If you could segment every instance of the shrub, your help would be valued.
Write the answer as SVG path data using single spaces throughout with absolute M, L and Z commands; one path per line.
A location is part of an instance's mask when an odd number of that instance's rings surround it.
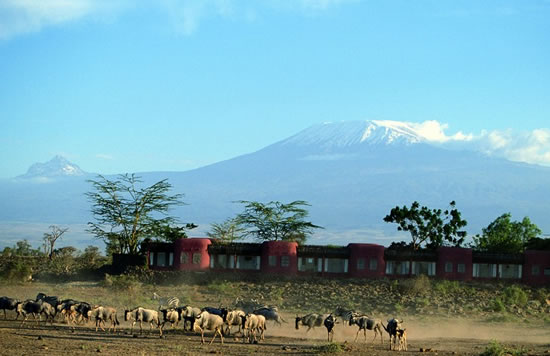
M 442 280 L 437 282 L 434 287 L 434 290 L 439 293 L 443 295 L 452 295 L 457 293 L 461 291 L 463 289 L 458 281 L 456 281 Z
M 517 356 L 521 356 L 526 354 L 525 350 L 521 349 L 512 349 L 508 348 L 493 340 L 480 355 L 481 356 L 502 356 L 506 355 Z
M 504 312 L 506 309 L 505 305 L 501 298 L 497 297 L 492 301 L 491 305 L 491 309 L 496 312 Z
M 317 349 L 318 353 L 338 353 L 344 351 L 344 350 L 341 344 L 332 342 L 318 347 Z
M 10 282 L 24 282 L 29 281 L 32 277 L 32 269 L 30 265 L 26 261 L 22 259 L 13 259 L 6 263 L 3 268 L 2 273 L 4 279 Z
M 527 293 L 520 287 L 515 285 L 507 287 L 504 291 L 504 296 L 506 304 L 513 305 L 521 306 L 525 306 L 527 304 L 528 298 Z
M 125 275 L 113 276 L 105 273 L 105 277 L 102 284 L 104 288 L 108 288 L 119 291 L 128 291 L 133 292 L 139 290 L 142 284 L 134 277 L 130 275 Z

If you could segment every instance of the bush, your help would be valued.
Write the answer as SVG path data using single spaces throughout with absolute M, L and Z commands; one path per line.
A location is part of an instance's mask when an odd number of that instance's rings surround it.
M 492 341 L 486 348 L 485 351 L 480 354 L 480 356 L 505 356 L 503 355 L 520 356 L 524 355 L 527 353 L 522 349 L 511 349 L 506 347 L 502 345 L 496 341 Z
M 125 275 L 113 276 L 105 273 L 105 277 L 102 283 L 103 287 L 119 291 L 123 291 L 134 292 L 140 289 L 142 284 L 134 277 L 130 275 Z
M 491 309 L 496 312 L 504 312 L 506 309 L 505 305 L 501 298 L 497 297 L 492 301 L 491 305 Z
M 4 265 L 2 271 L 2 275 L 6 281 L 13 282 L 26 282 L 32 280 L 32 269 L 30 265 L 26 261 L 22 259 L 12 259 Z
M 317 349 L 318 353 L 337 353 L 345 351 L 341 344 L 332 342 L 318 347 Z
M 524 306 L 528 303 L 528 298 L 527 294 L 521 287 L 514 285 L 515 286 L 510 286 L 505 289 L 504 292 L 504 298 L 505 302 L 509 305 Z
M 439 293 L 443 295 L 452 295 L 457 293 L 461 291 L 463 289 L 458 281 L 456 281 L 442 280 L 437 282 L 434 287 L 434 290 Z

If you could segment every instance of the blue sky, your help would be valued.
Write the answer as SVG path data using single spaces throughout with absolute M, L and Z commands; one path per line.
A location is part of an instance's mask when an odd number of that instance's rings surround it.
M 201 1 L 145 0 L 0 0 L 0 179 L 23 174 L 32 163 L 46 161 L 59 153 L 87 171 L 107 174 L 158 170 L 182 171 L 252 152 L 320 122 L 350 120 L 391 120 L 421 123 L 434 120 L 448 136 L 461 132 L 483 140 L 486 149 L 509 158 L 550 166 L 550 0 L 494 1 L 396 0 L 205 0 Z

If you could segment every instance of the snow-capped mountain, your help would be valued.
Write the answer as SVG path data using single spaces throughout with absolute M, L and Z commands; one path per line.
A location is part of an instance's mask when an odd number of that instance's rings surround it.
M 152 184 L 167 178 L 174 192 L 185 194 L 186 205 L 171 212 L 183 222 L 192 222 L 200 225 L 192 234 L 203 234 L 208 231 L 208 224 L 221 222 L 242 211 L 242 206 L 233 202 L 244 200 L 267 202 L 274 200 L 284 202 L 303 200 L 308 201 L 311 221 L 325 228 L 315 243 L 378 242 L 387 245 L 389 236 L 396 236 L 396 227 L 383 221 L 383 217 L 395 206 L 409 205 L 415 200 L 428 207 L 445 209 L 451 201 L 456 201 L 457 207 L 468 222 L 467 229 L 470 235 L 478 233 L 498 216 L 509 211 L 515 221 L 527 216 L 547 234 L 550 230 L 550 222 L 547 218 L 548 202 L 550 198 L 550 168 L 491 157 L 478 152 L 446 149 L 446 142 L 463 138 L 444 136 L 434 127 L 387 121 L 359 121 L 316 125 L 255 152 L 193 170 L 182 172 L 150 172 L 140 174 L 145 184 Z M 71 179 L 51 179 L 50 184 L 33 184 L 34 180 L 20 179 L 0 184 L 0 221 L 20 221 L 86 224 L 90 219 L 90 205 L 84 193 L 92 189 L 85 176 L 78 176 Z M 79 171 L 78 166 L 57 158 L 46 164 L 33 166 L 25 176 L 45 176 Z M 322 240 L 329 234 L 331 240 Z
M 57 155 L 49 161 L 44 163 L 36 163 L 30 166 L 27 172 L 23 175 L 18 176 L 17 179 L 35 179 L 35 180 L 56 178 L 63 177 L 77 177 L 87 175 L 78 165 L 70 162 L 62 156 Z
M 311 145 L 316 145 L 323 149 L 349 147 L 360 144 L 375 145 L 403 144 L 407 145 L 422 142 L 427 142 L 428 138 L 423 135 L 420 131 L 409 124 L 395 121 L 383 121 L 374 120 L 370 121 L 356 121 L 332 122 L 315 125 L 281 142 L 282 145 L 298 145 L 302 146 Z

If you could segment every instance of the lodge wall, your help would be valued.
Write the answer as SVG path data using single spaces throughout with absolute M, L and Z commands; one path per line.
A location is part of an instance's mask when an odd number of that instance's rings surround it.
M 352 243 L 346 246 L 317 246 L 311 245 L 299 246 L 296 242 L 270 241 L 262 243 L 222 243 L 206 238 L 178 239 L 175 243 L 150 243 L 145 246 L 148 267 L 155 270 L 205 271 L 232 271 L 288 275 L 317 275 L 331 277 L 373 278 L 392 277 L 405 277 L 423 274 L 432 277 L 451 280 L 508 280 L 522 282 L 529 285 L 550 285 L 550 251 L 527 251 L 522 254 L 496 254 L 476 252 L 468 248 L 442 247 L 433 251 L 392 250 L 376 244 Z

